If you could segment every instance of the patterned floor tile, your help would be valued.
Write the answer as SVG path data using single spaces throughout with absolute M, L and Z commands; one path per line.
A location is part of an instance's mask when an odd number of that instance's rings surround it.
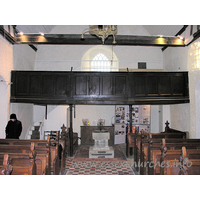
M 130 165 L 130 162 L 126 160 L 125 156 L 122 156 L 122 154 L 115 146 L 116 153 L 119 157 L 116 156 L 113 160 L 113 158 L 109 159 L 101 159 L 103 158 L 96 159 L 92 159 L 86 158 L 86 152 L 88 149 L 88 147 L 83 147 L 83 149 L 74 155 L 79 155 L 71 158 L 66 158 L 66 167 L 65 172 L 66 170 L 66 175 L 134 175 L 134 171 L 132 169 Z M 81 152 L 83 152 L 83 156 L 82 157 Z

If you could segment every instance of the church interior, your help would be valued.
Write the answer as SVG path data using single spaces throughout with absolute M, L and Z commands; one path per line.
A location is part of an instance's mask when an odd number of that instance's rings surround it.
M 0 121 L 0 163 L 1 173 L 7 174 L 68 175 L 200 175 L 200 122 L 200 106 L 199 102 L 200 98 L 200 25 L 0 25 L 0 106 L 1 110 Z M 22 131 L 19 139 L 6 139 L 5 127 L 12 113 L 16 114 L 18 120 L 22 122 Z

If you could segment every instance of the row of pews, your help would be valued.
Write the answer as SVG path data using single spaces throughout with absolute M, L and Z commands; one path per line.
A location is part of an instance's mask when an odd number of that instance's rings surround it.
M 187 134 L 188 133 L 168 128 L 168 121 L 166 124 L 165 132 L 159 133 L 146 133 L 142 132 L 137 134 L 127 134 L 127 148 L 126 153 L 128 158 L 129 157 L 133 148 L 134 152 L 134 166 L 137 171 L 142 175 L 200 175 L 200 139 L 187 139 Z
M 66 154 L 69 142 L 68 135 L 70 134 L 66 131 L 66 127 L 64 125 L 61 127 L 62 131 L 56 131 L 56 136 L 54 140 L 50 140 L 50 135 L 48 135 L 47 140 L 25 139 L 0 139 L 0 174 L 3 175 L 55 175 L 64 174 L 65 168 L 65 164 Z M 74 140 L 76 142 L 77 140 L 77 136 Z

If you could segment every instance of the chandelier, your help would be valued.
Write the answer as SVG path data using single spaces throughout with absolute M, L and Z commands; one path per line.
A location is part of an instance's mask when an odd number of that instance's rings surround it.
M 104 44 L 106 38 L 111 35 L 113 36 L 113 44 L 116 44 L 115 37 L 115 36 L 117 33 L 117 25 L 89 25 L 89 29 L 85 29 L 82 33 L 81 39 L 84 39 L 84 34 L 88 32 L 91 35 L 95 35 L 100 38 L 102 39 L 102 43 Z

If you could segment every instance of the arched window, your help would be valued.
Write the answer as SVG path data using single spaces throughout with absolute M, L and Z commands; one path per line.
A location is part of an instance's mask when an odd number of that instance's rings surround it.
M 113 48 L 109 48 L 103 45 L 97 45 L 87 50 L 83 56 L 81 60 L 81 70 L 84 71 L 98 71 L 102 72 L 117 71 L 119 70 L 119 64 L 118 59 L 113 50 Z
M 111 62 L 110 61 L 106 56 L 101 53 L 97 54 L 91 61 L 91 71 L 110 71 Z

